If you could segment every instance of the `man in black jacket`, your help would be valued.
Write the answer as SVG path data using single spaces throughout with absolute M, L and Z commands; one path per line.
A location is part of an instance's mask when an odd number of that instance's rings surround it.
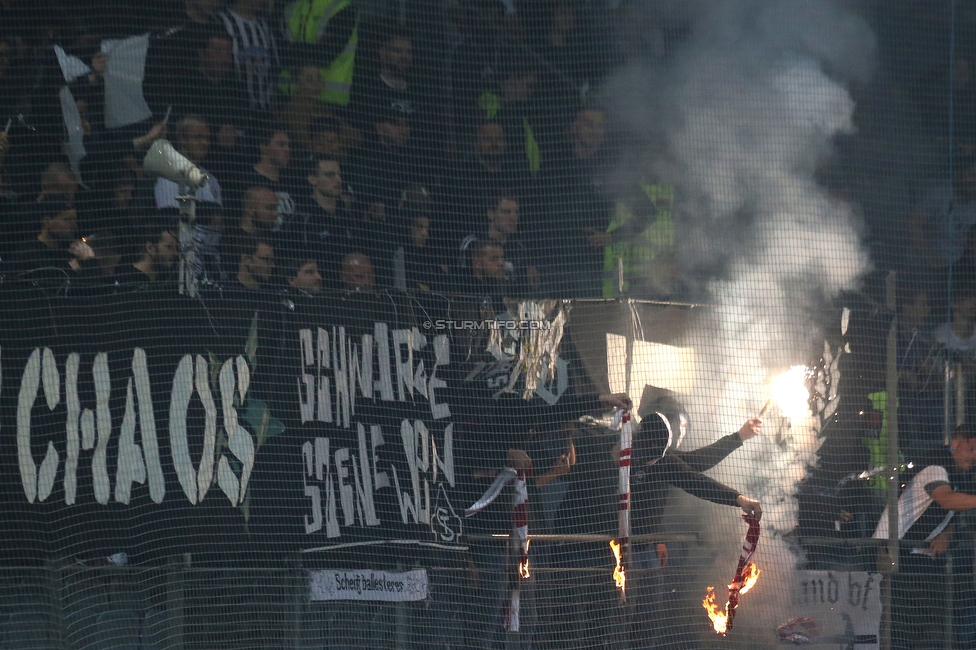
M 634 433 L 631 481 L 631 536 L 665 533 L 662 521 L 668 502 L 669 486 L 674 486 L 696 497 L 722 505 L 739 507 L 749 516 L 760 518 L 762 511 L 760 503 L 701 473 L 715 466 L 744 443 L 760 433 L 762 421 L 757 418 L 748 419 L 738 431 L 697 450 L 677 452 L 670 449 L 679 443 L 681 415 L 673 409 L 657 404 L 668 416 L 651 410 Z M 628 593 L 632 594 L 640 615 L 634 618 L 636 637 L 653 641 L 654 647 L 686 647 L 698 635 L 696 622 L 688 619 L 686 608 L 677 601 L 682 577 L 651 570 L 637 572 L 628 583 Z M 669 549 L 663 542 L 634 544 L 632 566 L 637 569 L 656 569 L 669 564 Z M 680 562 L 682 546 L 679 542 L 675 559 Z M 675 424 L 677 437 L 672 435 L 671 421 Z

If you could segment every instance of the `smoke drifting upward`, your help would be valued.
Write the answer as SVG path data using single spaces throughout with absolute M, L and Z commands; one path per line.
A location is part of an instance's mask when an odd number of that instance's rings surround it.
M 875 40 L 868 25 L 842 3 L 819 0 L 720 0 L 697 2 L 648 2 L 651 21 L 684 36 L 658 61 L 634 61 L 606 83 L 603 98 L 626 141 L 645 143 L 628 151 L 623 177 L 648 175 L 673 181 L 682 205 L 676 207 L 675 222 L 680 259 L 686 272 L 699 279 L 714 308 L 703 312 L 686 342 L 696 350 L 697 372 L 694 394 L 684 397 L 693 423 L 684 447 L 694 449 L 734 430 L 768 400 L 770 379 L 793 365 L 806 364 L 823 345 L 817 309 L 841 290 L 852 288 L 870 264 L 859 243 L 858 222 L 845 204 L 831 199 L 815 180 L 816 169 L 830 158 L 832 137 L 852 131 L 854 103 L 844 86 L 851 81 L 865 81 L 871 74 Z M 756 558 L 764 572 L 759 586 L 745 599 L 737 625 L 763 627 L 765 634 L 789 617 L 789 586 L 795 558 L 775 535 L 790 531 L 796 524 L 795 490 L 818 449 L 814 418 L 793 422 L 788 439 L 776 445 L 771 436 L 782 414 L 774 407 L 766 417 L 768 434 L 747 444 L 709 474 L 764 503 L 764 531 Z M 707 575 L 710 584 L 727 584 L 744 526 L 728 509 L 715 508 L 701 518 L 722 554 Z

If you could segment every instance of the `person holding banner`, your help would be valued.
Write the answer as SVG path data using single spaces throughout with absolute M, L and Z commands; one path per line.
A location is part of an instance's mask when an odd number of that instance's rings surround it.
M 548 404 L 539 399 L 525 400 L 520 397 L 509 396 L 490 401 L 481 418 L 468 415 L 463 430 L 455 439 L 459 449 L 455 452 L 467 464 L 462 471 L 467 483 L 462 489 L 470 490 L 468 503 L 474 503 L 505 467 L 527 474 L 531 484 L 535 484 L 534 461 L 527 450 L 531 449 L 535 430 L 556 423 L 570 422 L 591 411 L 630 408 L 632 404 L 628 394 L 614 394 L 564 395 L 554 404 Z M 489 650 L 505 647 L 503 623 L 508 594 L 506 578 L 510 567 L 505 545 L 492 541 L 472 541 L 469 546 L 468 575 L 473 595 L 471 609 L 467 614 L 470 618 L 471 647 Z M 484 536 L 511 531 L 511 509 L 496 501 L 465 522 L 467 532 Z M 524 639 L 532 635 L 536 619 L 532 579 L 523 584 L 522 618 Z M 537 548 L 533 545 L 529 558 L 530 569 L 535 565 Z M 539 476 L 545 475 L 547 468 L 541 468 Z

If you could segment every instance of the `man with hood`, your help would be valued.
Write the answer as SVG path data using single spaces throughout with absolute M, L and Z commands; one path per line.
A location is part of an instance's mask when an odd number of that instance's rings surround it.
M 669 486 L 677 487 L 694 496 L 714 503 L 741 508 L 746 516 L 758 519 L 763 515 L 760 503 L 703 474 L 760 432 L 762 423 L 758 417 L 747 420 L 737 432 L 723 437 L 711 444 L 692 451 L 676 451 L 687 429 L 688 418 L 676 401 L 665 397 L 654 401 L 634 433 L 632 451 L 631 490 L 631 536 L 665 533 L 662 520 L 668 502 Z M 635 575 L 635 585 L 627 590 L 633 593 L 639 609 L 646 614 L 635 618 L 639 637 L 653 640 L 657 647 L 669 647 L 670 643 L 682 644 L 697 635 L 696 625 L 681 620 L 682 609 L 675 600 L 680 584 L 675 578 L 656 571 L 643 571 Z M 669 564 L 669 549 L 662 541 L 655 544 L 634 544 L 633 567 L 640 569 L 655 569 Z M 679 544 L 676 560 L 682 555 Z

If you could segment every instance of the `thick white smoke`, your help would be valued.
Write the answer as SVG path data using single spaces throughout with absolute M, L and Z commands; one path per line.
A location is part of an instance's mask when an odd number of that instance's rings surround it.
M 735 430 L 769 399 L 769 380 L 792 365 L 806 364 L 823 345 L 818 308 L 840 291 L 852 288 L 869 267 L 853 213 L 842 203 L 832 200 L 814 180 L 815 169 L 830 157 L 832 136 L 851 131 L 854 103 L 843 84 L 869 78 L 875 41 L 869 26 L 843 3 L 820 0 L 718 0 L 649 3 L 647 8 L 659 25 L 684 27 L 688 35 L 662 60 L 634 62 L 607 83 L 604 99 L 630 142 L 656 143 L 643 153 L 631 153 L 625 174 L 648 174 L 673 181 L 684 204 L 674 215 L 683 267 L 705 278 L 712 309 L 702 311 L 686 342 L 697 351 L 695 393 L 684 398 L 694 424 L 682 448 L 695 449 Z M 788 436 L 777 445 L 772 435 L 782 418 L 775 408 L 767 418 L 767 435 L 750 442 L 709 474 L 762 501 L 765 513 L 757 560 L 764 573 L 756 590 L 742 600 L 736 647 L 757 647 L 774 641 L 771 631 L 791 615 L 788 589 L 796 559 L 778 536 L 796 527 L 796 487 L 815 458 L 817 443 L 814 421 L 794 422 Z M 687 529 L 689 511 L 698 513 L 717 556 L 705 577 L 721 591 L 730 579 L 745 526 L 730 509 L 692 504 L 692 499 L 682 498 L 680 511 Z

